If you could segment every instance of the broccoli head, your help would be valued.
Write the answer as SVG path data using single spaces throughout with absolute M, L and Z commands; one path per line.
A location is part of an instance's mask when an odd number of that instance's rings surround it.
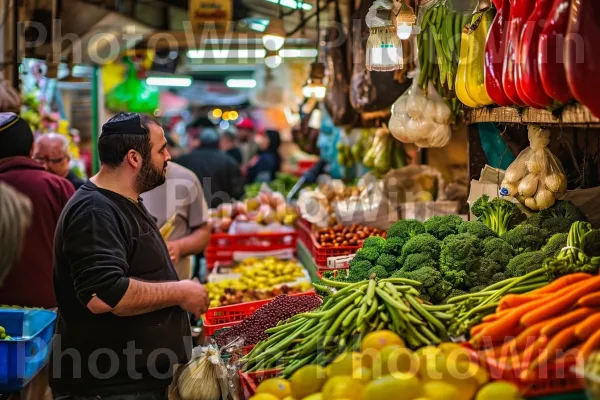
M 354 282 L 363 280 L 368 279 L 368 271 L 374 266 L 370 262 L 366 260 L 362 260 L 354 258 L 354 259 L 350 261 L 349 265 L 349 269 L 348 280 Z
M 381 254 L 378 248 L 374 247 L 363 247 L 358 250 L 354 258 L 358 260 L 365 260 L 370 262 L 374 265 L 376 261 Z
M 396 222 L 391 225 L 387 232 L 387 237 L 392 238 L 397 237 L 402 239 L 407 240 L 419 234 L 425 233 L 425 229 L 424 225 L 420 221 L 413 219 L 404 219 Z
M 446 237 L 450 235 L 459 233 L 459 225 L 463 222 L 462 218 L 457 215 L 445 215 L 443 216 L 434 216 L 424 222 L 424 225 L 426 232 L 436 237 L 437 239 L 442 240 Z
M 328 270 L 323 273 L 323 277 L 327 279 L 333 279 L 335 278 L 335 274 L 334 271 Z
M 545 231 L 549 236 L 557 233 L 568 233 L 573 222 L 580 221 L 587 221 L 586 216 L 574 204 L 569 201 L 559 200 L 551 207 L 538 212 L 530 216 L 524 223 L 528 225 L 533 225 Z
M 402 270 L 407 271 L 405 272 L 410 272 L 414 271 L 423 267 L 431 267 L 437 269 L 437 261 L 433 260 L 428 254 L 422 253 L 418 253 L 414 254 L 411 254 L 407 256 L 402 265 Z
M 476 268 L 472 268 L 468 275 L 468 287 L 474 287 L 481 286 L 486 287 L 490 285 L 493 277 L 495 274 L 503 271 L 503 267 L 502 267 L 497 263 L 489 258 L 481 257 L 478 260 Z
M 458 233 L 468 233 L 473 235 L 483 240 L 488 238 L 492 238 L 497 237 L 497 234 L 485 224 L 479 221 L 463 221 L 459 226 Z
M 557 255 L 566 245 L 567 241 L 568 233 L 558 233 L 554 234 L 542 248 L 541 250 L 549 257 L 553 257 Z
M 383 248 L 383 252 L 389 254 L 395 255 L 396 256 L 400 256 L 401 254 L 402 248 L 406 242 L 405 238 L 395 237 L 390 238 L 388 237 Z
M 503 268 L 505 268 L 514 256 L 514 249 L 506 242 L 500 238 L 496 237 L 492 237 L 484 240 L 484 251 L 483 253 L 484 257 L 488 258 L 494 261 Z
M 449 294 L 443 302 L 443 303 L 447 303 L 448 300 L 454 297 L 456 297 L 467 294 L 467 292 L 463 290 L 458 289 L 454 288 L 456 289 L 452 289 Z
M 469 293 L 476 293 L 482 291 L 486 288 L 486 285 L 478 285 L 480 286 L 475 286 L 470 288 L 469 291 Z
M 543 251 L 535 251 L 520 254 L 514 257 L 508 264 L 504 272 L 507 277 L 517 277 L 525 275 L 538 269 L 542 267 L 547 256 Z
M 392 273 L 396 270 L 398 269 L 397 258 L 396 256 L 389 254 L 382 254 L 377 260 L 376 265 L 379 265 L 384 267 L 388 273 Z
M 440 269 L 446 279 L 456 288 L 467 287 L 468 283 L 468 275 L 471 271 L 476 269 L 479 264 L 479 257 L 483 255 L 483 241 L 475 236 L 465 233 L 447 236 L 442 243 L 440 258 Z
M 501 236 L 502 239 L 512 246 L 516 254 L 520 254 L 526 252 L 531 252 L 540 250 L 545 243 L 546 243 L 547 233 L 541 229 L 531 225 L 521 224 Z
M 422 284 L 419 288 L 421 292 L 422 298 L 426 298 L 433 303 L 440 303 L 448 296 L 452 289 L 452 287 L 450 283 L 443 279 L 442 274 L 434 268 L 430 267 L 424 267 L 410 272 L 404 271 L 402 277 L 418 281 Z
M 389 275 L 385 268 L 382 266 L 378 265 L 368 270 L 368 274 L 370 278 L 373 274 L 378 279 L 384 279 L 389 277 Z
M 396 270 L 396 271 L 392 273 L 390 277 L 393 278 L 405 278 L 406 280 L 406 274 L 407 272 L 402 269 L 398 270 Z
M 516 204 L 498 197 L 490 200 L 489 196 L 484 194 L 471 206 L 471 212 L 482 222 L 490 228 L 500 236 L 514 227 L 522 217 L 522 212 Z
M 408 240 L 404 246 L 399 261 L 402 265 L 408 255 L 420 253 L 428 255 L 435 260 L 439 259 L 440 253 L 440 241 L 430 234 L 424 233 L 415 236 Z
M 490 285 L 503 281 L 507 279 L 508 279 L 504 272 L 500 272 L 493 275 L 491 281 L 490 280 Z
M 600 256 L 600 230 L 596 229 L 589 232 L 584 235 L 583 240 L 583 246 L 584 253 L 590 257 L 596 257 Z
M 377 236 L 372 236 L 367 238 L 366 238 L 363 243 L 363 247 L 374 247 L 379 249 L 382 250 L 384 246 L 386 241 L 383 237 Z

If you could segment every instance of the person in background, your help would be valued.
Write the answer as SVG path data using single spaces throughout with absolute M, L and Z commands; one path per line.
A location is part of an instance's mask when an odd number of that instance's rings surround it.
M 202 128 L 197 141 L 198 147 L 187 154 L 180 157 L 176 162 L 194 172 L 202 184 L 206 200 L 210 208 L 215 208 L 224 203 L 228 203 L 235 199 L 240 199 L 244 193 L 244 179 L 241 173 L 240 168 L 233 159 L 219 150 L 219 136 L 215 128 Z
M 173 134 L 167 134 L 165 135 L 167 142 L 167 149 L 169 153 L 173 159 L 178 158 L 183 152 L 183 151 L 180 145 Z
M 65 136 L 55 133 L 49 133 L 40 136 L 35 140 L 34 154 L 33 159 L 43 165 L 45 169 L 54 174 L 64 178 L 73 184 L 76 190 L 86 182 L 77 176 L 70 168 L 69 141 Z
M 100 398 L 104 400 L 167 400 L 174 364 L 187 363 L 192 346 L 187 311 L 199 316 L 208 309 L 208 296 L 204 287 L 193 280 L 179 280 L 167 248 L 156 223 L 145 207 L 140 195 L 164 184 L 170 158 L 163 130 L 159 123 L 148 116 L 135 113 L 119 113 L 104 124 L 98 143 L 98 152 L 101 165 L 99 172 L 82 186 L 64 209 L 56 230 L 55 245 L 55 290 L 59 309 L 56 327 L 58 340 L 54 340 L 50 380 L 55 400 L 81 400 Z M 77 358 L 65 353 L 74 351 Z
M 255 140 L 255 127 L 253 121 L 249 118 L 244 118 L 236 125 L 237 129 L 237 134 L 238 146 L 242 154 L 242 163 L 241 163 L 243 172 L 246 173 L 246 170 L 250 161 L 258 152 L 258 146 Z
M 236 145 L 236 135 L 232 132 L 226 129 L 222 134 L 220 140 L 219 146 L 220 150 L 224 152 L 231 157 L 240 165 L 242 164 L 242 154 L 240 150 Z
M 259 150 L 257 155 L 250 162 L 247 172 L 247 178 L 248 182 L 269 182 L 275 179 L 276 173 L 280 170 L 281 162 L 281 158 L 279 154 L 279 149 L 281 141 L 279 132 L 272 130 L 267 130 L 264 135 L 260 134 L 256 136 L 256 140 Z
M 141 195 L 146 207 L 156 220 L 159 227 L 164 226 L 172 217 L 173 231 L 167 239 L 167 246 L 171 258 L 180 279 L 192 279 L 192 256 L 201 253 L 209 242 L 212 229 L 208 223 L 208 209 L 201 184 L 193 172 L 171 161 L 167 169 L 165 184 Z
M 32 205 L 33 213 L 30 227 L 26 231 L 21 254 L 6 277 L 0 293 L 0 304 L 16 305 L 26 307 L 54 308 L 57 304 L 53 289 L 53 250 L 54 234 L 61 211 L 75 191 L 73 185 L 65 179 L 45 171 L 43 167 L 32 159 L 34 140 L 32 132 L 27 122 L 14 113 L 0 113 L 0 181 L 11 186 L 28 198 Z

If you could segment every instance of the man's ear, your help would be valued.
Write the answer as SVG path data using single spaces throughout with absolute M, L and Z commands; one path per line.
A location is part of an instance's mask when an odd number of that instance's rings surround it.
M 137 168 L 141 165 L 142 161 L 141 155 L 137 152 L 135 150 L 131 150 L 127 152 L 126 156 L 126 160 L 132 167 Z

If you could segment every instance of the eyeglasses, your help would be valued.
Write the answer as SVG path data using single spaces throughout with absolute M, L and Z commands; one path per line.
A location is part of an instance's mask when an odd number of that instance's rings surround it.
M 34 156 L 33 159 L 37 162 L 41 164 L 46 163 L 57 164 L 61 162 L 67 158 L 67 156 L 64 156 L 60 158 L 50 159 L 52 158 L 38 156 Z

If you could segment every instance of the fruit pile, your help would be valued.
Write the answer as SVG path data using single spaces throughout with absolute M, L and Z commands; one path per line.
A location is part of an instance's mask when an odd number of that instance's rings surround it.
M 249 258 L 243 261 L 234 268 L 233 272 L 241 274 L 239 279 L 240 283 L 245 284 L 247 287 L 261 289 L 268 289 L 276 285 L 294 281 L 298 278 L 305 276 L 303 267 L 294 260 L 280 260 L 274 257 L 268 257 L 261 260 L 254 258 Z
M 522 399 L 519 390 L 513 383 L 500 381 L 490 382 L 487 371 L 472 361 L 467 350 L 454 343 L 443 343 L 436 347 L 428 346 L 413 352 L 405 347 L 402 338 L 389 331 L 372 332 L 364 338 L 360 346 L 360 352 L 349 352 L 340 354 L 326 369 L 318 365 L 306 365 L 295 372 L 290 379 L 274 378 L 261 382 L 257 388 L 256 393 L 250 400 L 386 400 L 391 399 L 414 400 L 513 400 Z
M 9 340 L 12 338 L 6 334 L 6 331 L 4 327 L 0 326 L 0 340 Z
M 355 246 L 360 246 L 367 237 L 376 236 L 386 237 L 386 233 L 378 229 L 360 225 L 354 223 L 351 227 L 346 227 L 340 224 L 338 224 L 333 227 L 319 229 L 316 233 L 316 237 L 317 241 L 321 246 L 326 247 Z
M 311 283 L 306 282 L 300 283 L 294 286 L 283 285 L 279 287 L 268 290 L 261 290 L 244 288 L 237 280 L 230 279 L 216 283 L 208 283 L 205 286 L 208 291 L 210 300 L 210 308 L 224 306 L 269 299 L 276 297 L 283 294 L 294 294 L 307 292 L 312 289 Z

